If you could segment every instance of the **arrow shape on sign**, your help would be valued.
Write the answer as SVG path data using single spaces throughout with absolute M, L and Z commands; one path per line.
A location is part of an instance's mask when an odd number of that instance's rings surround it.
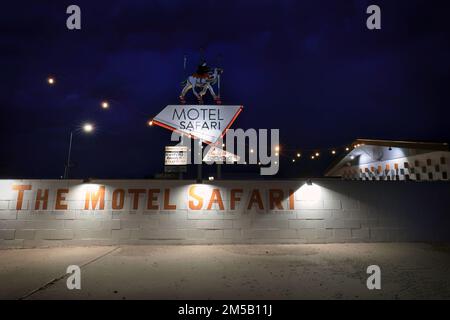
M 200 139 L 207 143 L 214 143 L 225 134 L 242 110 L 244 108 L 239 105 L 168 105 L 153 119 L 153 123 L 167 129 L 179 132 L 183 134 L 190 135 Z

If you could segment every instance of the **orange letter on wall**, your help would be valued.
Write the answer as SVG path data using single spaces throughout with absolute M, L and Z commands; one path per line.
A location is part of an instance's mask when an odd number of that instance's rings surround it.
M 176 210 L 176 205 L 173 205 L 169 203 L 170 201 L 170 189 L 165 189 L 164 192 L 164 209 L 167 210 Z
M 66 203 L 63 203 L 64 200 L 65 202 L 65 193 L 66 195 L 69 191 L 69 189 L 58 189 L 57 191 L 57 195 L 56 199 L 55 208 L 57 210 L 67 210 L 68 207 Z
M 12 189 L 18 191 L 18 195 L 16 205 L 16 210 L 21 210 L 22 208 L 23 201 L 24 191 L 29 190 L 31 190 L 32 186 L 30 185 L 14 185 L 13 184 Z
M 219 189 L 215 188 L 216 189 L 213 189 L 209 203 L 207 207 L 207 210 L 211 210 L 213 203 L 217 203 L 219 206 L 220 210 L 224 210 L 224 207 L 221 195 Z
M 150 210 L 158 210 L 159 208 L 158 204 L 153 204 L 155 203 L 153 202 L 158 200 L 158 197 L 153 194 L 158 193 L 160 193 L 160 189 L 149 189 L 148 194 L 147 209 Z
M 235 210 L 235 207 L 236 201 L 240 201 L 241 199 L 240 197 L 236 197 L 236 193 L 242 193 L 243 191 L 243 189 L 231 189 L 230 194 L 230 210 Z
M 115 210 L 119 210 L 123 209 L 124 205 L 124 203 L 125 191 L 122 189 L 118 189 L 113 192 L 112 201 L 112 209 Z M 119 204 L 118 202 L 119 199 Z
M 295 209 L 294 204 L 295 201 L 294 196 L 294 192 L 293 190 L 289 190 L 289 209 L 293 210 Z
M 264 208 L 260 193 L 258 189 L 254 189 L 251 194 L 247 209 L 249 210 L 252 208 L 253 204 L 253 203 L 257 203 L 260 210 L 263 210 Z
M 140 193 L 144 193 L 147 191 L 144 189 L 130 189 L 127 191 L 131 194 L 133 194 L 133 210 L 137 210 L 139 206 L 139 197 Z
M 203 198 L 194 192 L 195 186 L 191 186 L 189 189 L 189 196 L 193 198 L 198 202 L 196 206 L 194 203 L 194 201 L 190 200 L 189 201 L 189 209 L 194 210 L 201 210 L 203 205 Z
M 36 197 L 35 206 L 35 210 L 39 210 L 41 201 L 43 201 L 43 205 L 42 208 L 43 210 L 47 210 L 48 200 L 49 190 L 47 189 L 44 190 L 44 195 L 42 195 L 42 189 L 38 189 L 38 191 Z
M 104 201 L 105 195 L 105 186 L 100 186 L 96 192 L 88 191 L 86 193 L 85 201 L 85 205 L 84 209 L 89 211 L 89 207 L 90 201 L 92 204 L 92 209 L 95 210 L 97 206 L 98 202 L 99 204 L 99 210 L 104 210 L 105 200 Z
M 275 209 L 275 207 L 278 209 L 282 210 L 283 209 L 282 202 L 284 194 L 282 190 L 280 189 L 270 189 L 269 192 L 269 203 L 270 209 Z

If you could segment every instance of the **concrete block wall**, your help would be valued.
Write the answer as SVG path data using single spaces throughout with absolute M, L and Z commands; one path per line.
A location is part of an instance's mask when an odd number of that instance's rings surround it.
M 0 247 L 28 247 L 74 245 L 154 244 L 217 244 L 240 243 L 326 243 L 349 242 L 412 241 L 450 241 L 450 182 L 346 181 L 327 179 L 314 179 L 311 186 L 302 181 L 215 181 L 197 185 L 192 181 L 158 180 L 99 180 L 88 183 L 78 180 L 0 180 Z

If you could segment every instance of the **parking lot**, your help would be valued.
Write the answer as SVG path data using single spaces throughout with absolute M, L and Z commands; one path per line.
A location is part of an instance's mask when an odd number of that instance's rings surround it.
M 450 246 L 419 243 L 378 243 L 374 244 L 321 244 L 299 245 L 164 245 L 72 247 L 0 250 L 0 299 L 7 299 L 411 299 L 450 299 Z M 367 276 L 366 270 L 369 265 L 378 265 L 381 269 L 381 290 L 368 290 L 366 284 Z M 81 267 L 81 290 L 69 290 L 66 283 L 68 275 L 65 271 L 70 264 Z

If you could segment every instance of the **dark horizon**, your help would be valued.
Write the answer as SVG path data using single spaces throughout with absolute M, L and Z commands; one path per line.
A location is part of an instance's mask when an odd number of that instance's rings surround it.
M 307 156 L 313 151 L 340 150 L 358 138 L 444 142 L 450 142 L 449 110 L 450 62 L 448 3 L 444 1 L 376 1 L 382 9 L 382 30 L 370 31 L 365 26 L 369 1 L 226 1 L 77 1 L 82 11 L 82 30 L 69 31 L 66 27 L 68 1 L 45 1 L 35 2 L 18 0 L 4 5 L 0 22 L 1 43 L 0 59 L 3 81 L 0 91 L 1 144 L 4 150 L 0 158 L 0 178 L 59 178 L 63 175 L 70 131 L 85 121 L 92 121 L 97 128 L 92 135 L 74 135 L 72 162 L 76 164 L 71 173 L 72 178 L 144 178 L 163 171 L 163 147 L 170 143 L 170 132 L 158 127 L 148 127 L 145 123 L 168 104 L 176 104 L 185 74 L 182 57 L 188 56 L 188 73 L 192 73 L 203 55 L 210 65 L 223 67 L 222 93 L 224 104 L 242 104 L 244 109 L 232 128 L 279 128 L 282 160 L 278 177 L 319 176 L 334 158 L 329 154 L 318 161 L 310 161 Z M 297 151 L 303 154 L 302 160 L 292 164 L 291 160 Z M 56 84 L 50 87 L 45 80 L 50 76 L 56 77 Z M 109 110 L 102 110 L 100 104 L 105 99 L 111 104 Z M 241 172 L 249 170 L 241 166 L 227 170 Z

